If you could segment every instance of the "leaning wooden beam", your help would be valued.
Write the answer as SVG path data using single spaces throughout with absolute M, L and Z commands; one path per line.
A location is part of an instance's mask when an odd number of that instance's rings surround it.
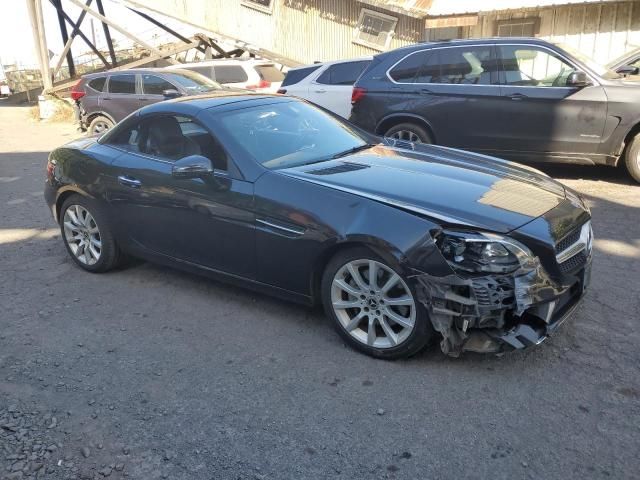
M 108 25 L 128 38 L 142 46 L 154 54 L 163 58 L 166 54 L 151 45 L 140 39 L 104 16 L 83 4 L 78 0 L 68 0 L 73 4 L 82 9 L 102 22 Z M 180 62 L 170 58 L 166 58 L 168 62 L 174 64 L 179 64 Z
M 109 71 L 119 71 L 134 68 L 160 59 L 168 55 L 174 55 L 190 49 L 195 48 L 199 45 L 199 41 L 192 41 L 191 43 L 167 50 L 161 53 L 163 55 L 157 55 L 153 54 L 149 56 L 121 65 L 115 68 L 109 69 Z M 54 86 L 49 92 L 52 93 L 68 89 L 78 82 L 77 78 Z

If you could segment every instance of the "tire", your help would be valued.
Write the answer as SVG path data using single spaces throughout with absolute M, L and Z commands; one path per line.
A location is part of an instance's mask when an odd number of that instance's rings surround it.
M 640 132 L 633 137 L 633 138 L 625 150 L 624 159 L 624 165 L 628 173 L 636 182 L 640 183 Z
M 106 272 L 115 268 L 121 263 L 122 255 L 113 235 L 113 231 L 107 216 L 97 202 L 81 195 L 75 194 L 65 200 L 60 210 L 60 228 L 64 244 L 69 254 L 76 264 L 85 270 L 94 273 Z M 83 215 L 83 212 L 87 212 L 89 216 Z M 88 244 L 93 248 L 87 248 Z
M 399 273 L 397 268 L 363 246 L 339 251 L 326 266 L 321 283 L 321 295 L 325 313 L 345 342 L 355 349 L 376 358 L 391 360 L 410 357 L 422 350 L 435 334 L 425 308 L 417 299 L 414 285 Z M 382 294 L 382 287 L 375 287 L 377 294 L 364 297 L 352 293 L 363 291 L 350 273 L 350 266 L 356 270 L 371 292 L 368 276 L 372 262 L 377 272 L 377 284 L 385 286 L 394 273 L 398 278 L 386 292 Z M 401 301 L 408 298 L 412 301 L 412 305 L 395 306 L 384 302 Z M 389 313 L 411 325 L 410 327 L 393 321 Z M 374 325 L 373 336 L 369 335 L 372 320 Z M 339 284 L 346 284 L 351 293 L 343 289 Z M 354 307 L 336 306 L 354 304 Z M 390 328 L 395 337 L 388 334 Z
M 429 132 L 424 128 L 414 123 L 401 123 L 388 129 L 384 136 L 417 143 L 433 144 L 433 139 Z
M 92 119 L 87 130 L 87 135 L 90 136 L 99 135 L 105 132 L 113 127 L 114 123 L 108 118 L 104 116 L 99 115 Z

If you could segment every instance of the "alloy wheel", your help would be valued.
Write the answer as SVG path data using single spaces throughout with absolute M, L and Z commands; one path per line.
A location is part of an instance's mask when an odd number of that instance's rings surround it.
M 414 132 L 409 130 L 399 130 L 390 135 L 390 137 L 395 139 L 413 142 L 416 143 L 420 143 L 421 141 L 420 137 Z
M 110 125 L 108 122 L 104 121 L 99 121 L 94 123 L 92 133 L 95 134 L 100 134 L 110 129 Z
M 354 339 L 368 346 L 382 349 L 394 347 L 404 342 L 414 329 L 416 314 L 416 306 L 411 290 L 397 273 L 382 263 L 369 259 L 357 259 L 349 262 L 339 269 L 333 279 L 331 289 L 331 300 L 334 312 L 341 325 Z
M 82 263 L 88 265 L 94 265 L 99 261 L 102 250 L 102 246 L 99 228 L 94 218 L 86 208 L 79 205 L 75 204 L 69 206 L 64 213 L 63 221 L 63 225 L 65 240 L 73 255 Z

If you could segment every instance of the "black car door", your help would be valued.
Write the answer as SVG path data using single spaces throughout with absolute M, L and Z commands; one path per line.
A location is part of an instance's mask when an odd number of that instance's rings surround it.
M 110 193 L 110 200 L 122 234 L 133 247 L 182 261 L 233 274 L 251 278 L 255 277 L 255 236 L 253 207 L 253 184 L 243 180 L 231 168 L 231 160 L 212 134 L 192 118 L 183 115 L 153 114 L 143 118 L 110 142 L 124 152 L 112 164 L 115 178 L 111 183 L 115 185 Z M 205 156 L 211 160 L 215 169 L 213 173 L 202 178 L 181 179 L 171 175 L 175 160 L 194 154 Z
M 502 98 L 495 117 L 500 123 L 492 136 L 495 140 L 495 154 L 516 160 L 544 160 L 565 156 L 579 159 L 582 154 L 592 155 L 597 152 L 602 139 L 607 113 L 607 98 L 604 90 L 593 78 L 591 86 L 577 88 L 567 86 L 567 79 L 571 73 L 579 69 L 559 53 L 545 47 L 525 44 L 497 45 L 501 66 Z
M 402 109 L 406 112 L 420 116 L 430 124 L 437 144 L 473 150 L 481 150 L 491 147 L 491 134 L 494 129 L 495 110 L 501 94 L 498 78 L 493 44 L 438 47 L 414 52 L 390 69 L 389 74 L 396 86 L 400 85 L 404 92 Z

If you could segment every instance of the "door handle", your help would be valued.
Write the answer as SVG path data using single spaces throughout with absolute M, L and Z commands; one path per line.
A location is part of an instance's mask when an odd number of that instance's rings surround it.
M 320 90 L 315 90 L 315 93 L 326 93 L 326 90 L 322 89 Z
M 515 93 L 507 97 L 511 99 L 511 100 L 518 101 L 528 98 L 527 95 L 526 95 L 519 93 Z
M 426 88 L 422 88 L 420 91 L 421 94 L 431 94 L 434 93 L 430 90 Z
M 126 176 L 118 176 L 118 181 L 121 185 L 128 186 L 134 188 L 138 188 L 142 185 L 141 181 L 132 177 Z

